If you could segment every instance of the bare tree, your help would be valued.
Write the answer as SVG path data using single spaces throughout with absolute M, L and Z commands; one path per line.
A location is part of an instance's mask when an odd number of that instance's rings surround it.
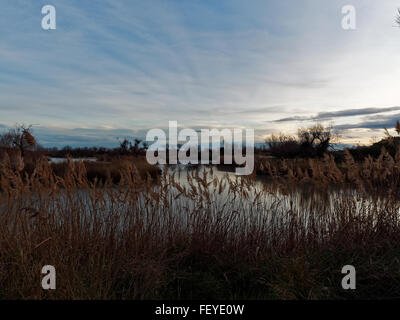
M 307 128 L 302 128 L 298 130 L 298 138 L 302 149 L 305 153 L 310 154 L 317 153 L 315 154 L 319 156 L 324 154 L 331 146 L 333 141 L 337 139 L 337 135 L 334 134 L 331 126 L 324 127 L 324 126 L 320 124 L 316 124 L 312 126 Z
M 320 124 L 316 124 L 309 127 L 298 129 L 297 139 L 292 136 L 283 134 L 270 136 L 266 141 L 269 147 L 269 150 L 272 156 L 287 158 L 300 157 L 308 157 L 321 156 L 328 151 L 328 149 L 332 147 L 333 142 L 338 141 L 339 135 L 333 131 L 332 125 L 328 126 L 324 126 Z
M 36 140 L 32 134 L 32 126 L 27 126 L 23 124 L 18 124 L 13 128 L 9 129 L 5 134 L 0 135 L 0 146 L 7 148 L 17 148 L 20 152 L 22 157 L 25 155 L 25 151 L 36 146 Z
M 400 27 L 400 9 L 399 7 L 398 12 L 396 18 L 396 22 Z
M 133 155 L 139 155 L 139 154 L 147 149 L 147 144 L 143 143 L 142 140 L 138 139 L 137 138 L 132 141 L 131 141 L 127 138 L 125 138 L 121 141 L 118 139 L 120 145 L 119 148 L 119 152 L 124 155 L 130 154 Z M 143 144 L 142 145 L 142 146 L 139 145 Z

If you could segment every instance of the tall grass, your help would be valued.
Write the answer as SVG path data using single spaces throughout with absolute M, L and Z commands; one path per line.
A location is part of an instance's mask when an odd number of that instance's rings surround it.
M 69 161 L 63 176 L 58 175 L 46 160 L 38 161 L 30 174 L 18 170 L 7 161 L 0 165 L 0 297 L 6 299 L 219 299 L 301 299 L 350 298 L 387 298 L 400 296 L 400 245 L 399 204 L 390 188 L 395 186 L 398 158 L 391 167 L 384 161 L 389 161 L 384 154 L 379 163 L 352 164 L 350 159 L 340 168 L 334 168 L 330 158 L 310 163 L 307 171 L 297 172 L 290 166 L 285 171 L 290 180 L 281 181 L 282 167 L 289 166 L 283 162 L 274 166 L 264 161 L 264 170 L 269 170 L 272 179 L 267 183 L 259 184 L 254 177 L 240 178 L 227 175 L 220 177 L 210 172 L 198 170 L 168 174 L 166 170 L 159 176 L 142 175 L 131 162 L 125 162 L 120 169 L 120 178 L 117 184 L 110 179 L 88 179 L 86 164 Z M 330 191 L 310 186 L 299 189 L 292 187 L 306 176 L 320 186 L 327 186 L 329 181 L 353 181 L 350 172 L 360 181 L 355 181 L 356 190 L 364 190 L 369 183 L 362 183 L 361 177 L 368 177 L 365 181 L 382 181 L 390 197 L 374 197 L 349 189 Z M 341 289 L 341 268 L 349 263 L 357 268 L 357 290 L 349 292 Z M 44 291 L 41 287 L 41 268 L 45 265 L 54 265 L 57 271 L 57 290 Z M 383 181 L 382 173 L 392 169 Z M 351 163 L 353 170 L 347 169 Z
M 325 154 L 324 158 L 310 159 L 290 159 L 286 160 L 276 159 L 258 159 L 256 166 L 256 170 L 259 175 L 265 175 L 270 176 L 273 180 L 279 179 L 285 183 L 296 186 L 300 184 L 307 183 L 311 184 L 317 187 L 342 186 L 351 186 L 363 193 L 369 192 L 370 196 L 378 195 L 391 196 L 389 195 L 397 196 L 400 189 L 400 148 L 393 158 L 383 147 L 379 157 L 375 159 L 370 156 L 366 157 L 364 161 L 360 162 L 356 161 L 346 148 L 344 161 L 336 162 L 333 155 Z

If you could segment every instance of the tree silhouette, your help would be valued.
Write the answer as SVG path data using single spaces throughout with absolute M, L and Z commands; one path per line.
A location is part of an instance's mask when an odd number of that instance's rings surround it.
M 19 148 L 22 158 L 25 154 L 25 151 L 30 148 L 33 148 L 37 145 L 36 140 L 32 134 L 32 126 L 27 126 L 23 124 L 18 124 L 13 128 L 9 129 L 9 131 L 0 136 L 0 145 L 7 148 Z

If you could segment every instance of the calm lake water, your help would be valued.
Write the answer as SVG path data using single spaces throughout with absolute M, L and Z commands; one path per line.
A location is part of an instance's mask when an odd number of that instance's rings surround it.
M 131 223 L 157 223 L 168 225 L 172 221 L 177 224 L 189 227 L 197 219 L 206 219 L 218 225 L 223 221 L 228 221 L 233 226 L 247 227 L 271 225 L 286 228 L 295 220 L 307 229 L 310 221 L 336 221 L 339 212 L 362 218 L 369 217 L 369 211 L 385 209 L 385 199 L 378 200 L 360 196 L 356 191 L 348 188 L 317 188 L 310 186 L 287 186 L 289 190 L 282 188 L 275 188 L 270 179 L 261 176 L 252 180 L 244 179 L 233 172 L 220 170 L 216 167 L 198 166 L 171 165 L 159 167 L 162 171 L 167 170 L 167 179 L 172 180 L 186 190 L 186 195 L 182 194 L 172 182 L 165 189 L 163 183 L 154 186 L 153 193 L 161 195 L 166 201 L 156 202 L 148 193 L 140 192 L 121 186 L 117 186 L 105 189 L 80 189 L 69 193 L 62 189 L 55 194 L 50 190 L 43 191 L 52 195 L 29 193 L 19 199 L 19 207 L 34 208 L 39 211 L 44 209 L 50 214 L 69 220 L 71 214 L 77 214 L 80 221 L 87 221 L 90 225 L 96 221 L 107 222 L 111 215 L 119 218 L 118 228 L 122 230 Z M 57 159 L 55 163 L 59 163 L 67 159 Z M 200 178 L 206 177 L 206 185 Z
M 241 176 L 237 176 L 232 168 L 224 169 L 223 167 L 172 165 L 168 166 L 158 166 L 163 173 L 166 168 L 168 176 L 173 176 L 175 182 L 187 190 L 191 189 L 190 180 L 200 190 L 204 190 L 204 185 L 192 178 L 198 174 L 201 178 L 206 175 L 208 185 L 207 190 L 211 198 L 207 200 L 194 197 L 190 199 L 184 196 L 178 196 L 179 192 L 176 188 L 169 188 L 168 192 L 172 205 L 172 210 L 177 212 L 182 211 L 182 208 L 193 209 L 200 205 L 208 206 L 212 205 L 214 211 L 222 210 L 227 204 L 236 211 L 261 214 L 267 212 L 291 212 L 297 215 L 317 214 L 321 212 L 334 211 L 346 199 L 351 199 L 354 212 L 360 211 L 373 202 L 369 199 L 363 198 L 354 190 L 347 188 L 316 188 L 312 186 L 303 186 L 294 188 L 289 186 L 290 192 L 277 188 L 271 188 L 272 182 L 268 177 L 257 177 L 244 187 Z M 126 203 L 122 201 L 116 204 L 107 199 L 105 207 L 112 211 L 116 208 L 129 211 L 132 203 Z M 78 191 L 80 202 L 87 202 L 90 209 L 90 197 L 83 191 Z M 146 196 L 135 204 L 146 210 Z M 50 158 L 50 163 L 61 163 L 68 160 L 65 158 Z M 96 158 L 83 158 L 72 160 L 76 161 L 96 161 Z M 110 190 L 105 192 L 105 198 L 109 199 L 114 191 Z M 373 205 L 384 205 L 385 200 L 379 201 L 375 199 Z M 229 187 L 230 182 L 237 186 L 236 190 Z M 222 181 L 223 185 L 222 192 L 218 183 Z M 242 195 L 245 189 L 246 196 Z
M 48 157 L 49 162 L 52 163 L 56 164 L 61 163 L 67 162 L 67 158 L 60 158 Z M 71 159 L 75 162 L 78 162 L 82 160 L 83 161 L 91 162 L 95 162 L 98 160 L 95 158 L 73 158 Z

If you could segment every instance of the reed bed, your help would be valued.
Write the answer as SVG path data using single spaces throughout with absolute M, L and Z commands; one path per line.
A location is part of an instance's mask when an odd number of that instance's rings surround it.
M 280 171 L 266 161 L 263 165 L 271 176 L 266 183 L 257 182 L 254 177 L 217 176 L 213 171 L 199 170 L 170 174 L 166 170 L 159 176 L 142 175 L 132 163 L 126 162 L 120 169 L 120 178 L 117 184 L 110 179 L 88 179 L 86 164 L 69 161 L 63 175 L 56 174 L 46 159 L 37 162 L 31 174 L 24 173 L 6 160 L 0 166 L 0 298 L 5 299 L 316 299 L 393 298 L 400 297 L 400 244 L 399 203 L 390 188 L 396 185 L 397 159 L 392 159 L 394 164 L 384 156 L 376 163 L 350 164 L 358 169 L 347 169 L 351 161 L 339 168 L 332 165 L 332 158 L 311 162 L 307 181 L 313 182 L 298 188 L 300 181 L 304 181 L 305 171 L 298 172 L 283 162 L 279 164 Z M 355 266 L 357 271 L 357 291 L 346 291 L 341 288 L 342 267 L 349 264 Z M 57 272 L 57 289 L 48 291 L 41 288 L 41 268 L 45 265 L 54 265 Z M 386 188 L 388 197 L 372 197 L 364 191 L 370 183 L 354 182 L 350 173 L 373 180 Z M 328 181 L 340 182 L 347 180 L 353 183 L 355 188 L 328 188 Z M 286 169 L 287 180 L 282 180 L 282 167 Z M 392 169 L 383 181 L 382 173 Z M 378 174 L 366 171 L 381 168 Z
M 323 158 L 295 159 L 258 159 L 256 166 L 256 172 L 260 175 L 266 175 L 275 180 L 279 179 L 285 183 L 296 186 L 304 184 L 311 184 L 316 187 L 345 186 L 350 186 L 360 192 L 367 193 L 371 196 L 377 195 L 386 197 L 391 196 L 397 197 L 400 189 L 400 148 L 393 158 L 383 147 L 381 153 L 376 159 L 369 156 L 360 162 L 355 160 L 347 149 L 344 152 L 344 160 L 339 162 L 335 160 L 334 155 L 325 154 Z

